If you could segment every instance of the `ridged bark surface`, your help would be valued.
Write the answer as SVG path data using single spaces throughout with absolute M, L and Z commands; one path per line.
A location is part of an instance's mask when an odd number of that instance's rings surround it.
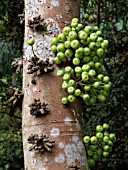
M 28 60 L 33 56 L 32 52 L 32 48 L 25 43 L 31 37 L 35 39 L 35 43 L 33 47 L 36 55 L 40 58 L 48 57 L 52 60 L 55 55 L 51 53 L 50 46 L 50 42 L 51 38 L 59 33 L 65 25 L 64 24 L 68 22 L 73 18 L 79 16 L 79 2 L 75 0 L 25 0 L 25 32 L 24 53 L 23 76 L 23 90 L 24 94 L 23 109 L 22 115 L 23 117 L 22 122 L 23 144 L 24 154 L 25 170 L 68 170 L 72 169 L 71 166 L 79 167 L 80 170 L 87 170 L 86 157 L 84 146 L 82 142 L 83 134 L 82 111 L 80 102 L 78 101 L 67 106 L 63 106 L 61 103 L 61 98 L 67 95 L 61 87 L 62 79 L 57 77 L 56 73 L 59 68 L 58 66 L 54 65 L 54 72 L 46 73 L 40 76 L 36 76 L 33 74 L 27 74 Z M 51 152 L 45 152 L 42 154 L 33 150 L 29 151 L 30 144 L 26 141 L 31 134 L 47 134 L 51 140 L 54 140 L 55 142 Z M 40 117 L 35 117 L 30 114 L 30 109 L 29 105 L 35 100 L 33 99 L 40 99 L 41 103 L 46 102 L 51 111 L 46 116 Z M 46 22 L 47 29 L 43 31 L 39 31 L 31 29 L 28 24 L 28 19 L 31 20 L 41 14 L 41 18 Z M 31 81 L 34 77 L 36 81 L 36 85 L 32 84 Z

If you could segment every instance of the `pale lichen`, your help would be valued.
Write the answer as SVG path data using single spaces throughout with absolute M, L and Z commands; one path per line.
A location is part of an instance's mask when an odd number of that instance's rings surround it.
M 37 163 L 37 160 L 34 158 L 35 159 L 31 159 L 31 163 L 34 167 Z
M 51 130 L 50 136 L 51 135 L 53 137 L 58 137 L 60 135 L 60 131 L 59 128 L 54 128 L 54 126 Z
M 51 3 L 52 6 L 57 7 L 59 6 L 59 1 L 57 0 L 52 0 Z
M 63 163 L 65 161 L 65 157 L 64 154 L 60 154 L 55 157 L 55 162 L 59 163 Z
M 71 121 L 72 121 L 70 117 L 66 117 L 64 120 L 64 123 L 67 125 L 71 125 Z

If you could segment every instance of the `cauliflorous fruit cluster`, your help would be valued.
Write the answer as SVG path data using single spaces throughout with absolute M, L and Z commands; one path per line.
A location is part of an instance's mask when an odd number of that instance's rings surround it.
M 116 138 L 114 133 L 110 133 L 108 132 L 109 126 L 109 125 L 105 123 L 101 126 L 102 125 L 97 125 L 96 128 L 96 133 L 94 137 L 94 135 L 92 136 L 88 136 L 88 135 L 83 138 L 83 142 L 84 142 L 87 154 L 88 165 L 90 169 L 91 168 L 95 166 L 96 161 L 100 160 L 100 159 L 108 157 L 110 153 L 112 150 L 113 143 L 116 141 Z
M 62 103 L 64 104 L 68 104 L 69 102 L 73 102 L 75 101 L 77 97 L 81 97 L 86 104 L 90 104 L 92 105 L 96 103 L 96 101 L 103 102 L 105 101 L 107 96 L 108 96 L 111 85 L 110 79 L 107 75 L 103 75 L 102 73 L 103 69 L 103 60 L 107 52 L 108 42 L 108 40 L 104 40 L 102 36 L 102 33 L 97 26 L 91 27 L 93 26 L 88 25 L 84 27 L 83 24 L 79 23 L 79 22 L 78 18 L 73 18 L 71 22 L 71 25 L 69 26 L 64 27 L 62 31 L 57 37 L 53 37 L 51 41 L 51 51 L 55 53 L 56 56 L 54 60 L 57 65 L 61 64 L 64 62 L 69 61 L 66 63 L 71 63 L 64 68 L 66 69 L 59 70 L 56 75 L 63 78 L 62 88 L 67 91 L 69 95 L 65 97 L 62 98 Z

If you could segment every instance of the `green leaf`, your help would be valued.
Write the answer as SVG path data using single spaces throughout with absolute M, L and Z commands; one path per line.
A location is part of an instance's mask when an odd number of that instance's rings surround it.
M 117 31 L 121 31 L 123 28 L 123 20 L 120 20 L 120 22 L 118 22 L 115 24 Z

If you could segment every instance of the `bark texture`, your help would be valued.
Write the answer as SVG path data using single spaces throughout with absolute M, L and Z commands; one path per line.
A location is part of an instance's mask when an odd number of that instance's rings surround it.
M 66 94 L 61 88 L 62 80 L 56 76 L 56 73 L 59 68 L 54 64 L 54 72 L 46 73 L 40 76 L 36 76 L 35 74 L 27 74 L 28 61 L 33 55 L 31 46 L 27 46 L 26 41 L 31 37 L 35 39 L 35 43 L 33 47 L 36 55 L 40 58 L 44 58 L 48 57 L 51 61 L 55 55 L 50 51 L 50 42 L 51 38 L 59 33 L 65 25 L 67 23 L 74 17 L 79 17 L 79 2 L 75 0 L 66 0 L 68 1 L 60 0 L 25 0 L 25 36 L 24 51 L 23 74 L 23 92 L 24 92 L 22 127 L 25 170 L 68 170 L 72 169 L 87 170 L 86 157 L 84 146 L 82 142 L 83 135 L 82 112 L 81 105 L 78 101 L 68 106 L 64 106 L 61 104 L 61 100 Z M 55 141 L 54 145 L 51 152 L 46 151 L 42 154 L 34 150 L 30 151 L 29 150 L 30 145 L 27 140 L 31 134 L 38 134 L 39 136 L 43 134 L 47 134 L 50 139 Z M 35 99 L 40 99 L 41 103 L 46 103 L 50 110 L 50 112 L 45 116 L 40 117 L 36 117 L 30 114 L 30 106 Z M 40 31 L 30 27 L 28 20 L 32 21 L 40 15 L 42 20 L 44 18 L 45 26 L 43 31 L 43 27 L 41 31 Z M 34 77 L 36 84 L 30 83 Z

